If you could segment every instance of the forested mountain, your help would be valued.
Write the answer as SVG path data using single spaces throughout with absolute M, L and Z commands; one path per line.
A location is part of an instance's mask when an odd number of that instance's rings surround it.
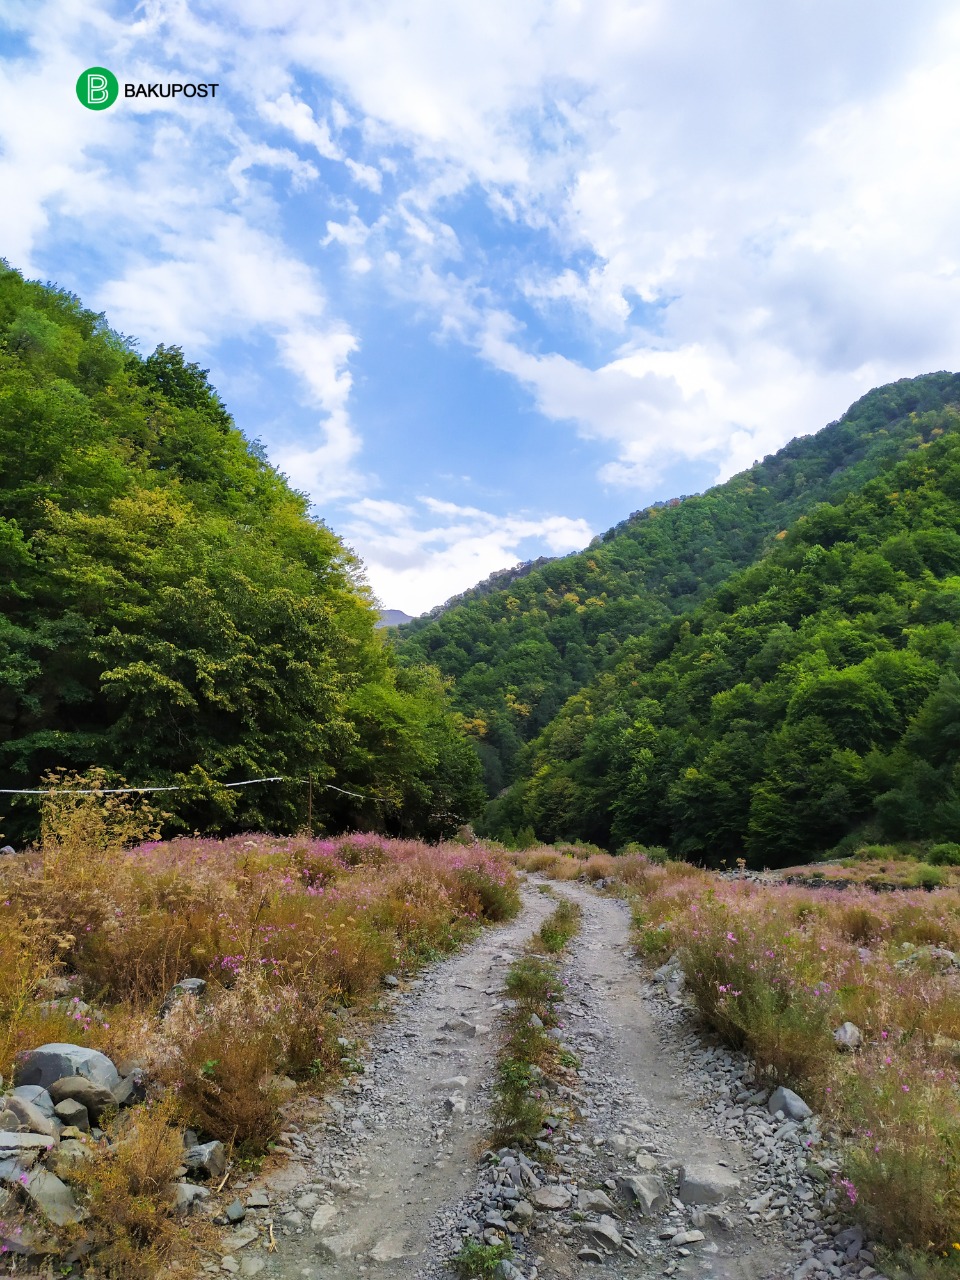
M 308 518 L 307 504 L 243 437 L 201 369 L 170 347 L 143 358 L 70 294 L 32 283 L 4 266 L 0 284 L 0 787 L 30 787 L 49 768 L 103 766 L 137 783 L 184 783 L 189 789 L 164 799 L 175 820 L 193 829 L 294 828 L 306 817 L 306 788 L 299 782 L 226 791 L 221 783 L 268 775 L 314 779 L 377 798 L 367 801 L 317 786 L 313 816 L 333 827 L 362 826 L 436 834 L 464 820 L 482 797 L 475 755 L 449 706 L 442 678 L 415 663 L 399 667 L 375 628 L 378 617 L 352 556 L 329 528 Z M 7 838 L 29 833 L 37 812 L 27 801 L 0 796 L 0 825 Z
M 935 373 L 875 389 L 853 405 L 841 419 L 813 435 L 795 440 L 781 451 L 701 495 L 655 505 L 637 513 L 596 540 L 583 552 L 497 575 L 434 613 L 399 630 L 397 644 L 402 663 L 430 662 L 456 680 L 454 702 L 466 718 L 484 764 L 488 793 L 493 795 L 516 777 L 525 745 L 549 725 L 569 698 L 601 673 L 616 668 L 624 646 L 632 660 L 638 638 L 696 607 L 736 572 L 754 563 L 798 517 L 824 501 L 837 502 L 923 443 L 923 416 L 960 400 L 960 374 Z
M 950 408 L 910 416 L 909 454 L 838 503 L 818 505 L 795 521 L 769 554 L 730 578 L 690 612 L 623 643 L 613 664 L 573 697 L 526 753 L 523 779 L 491 807 L 490 822 L 501 830 L 532 824 L 543 838 L 580 836 L 614 847 L 630 841 L 667 845 L 678 854 L 715 863 L 745 853 L 754 864 L 782 865 L 802 861 L 848 838 L 956 841 L 960 822 L 960 412 Z

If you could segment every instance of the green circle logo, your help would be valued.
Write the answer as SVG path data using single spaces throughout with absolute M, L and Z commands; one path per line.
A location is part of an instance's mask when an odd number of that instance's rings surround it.
M 91 110 L 103 110 L 111 106 L 117 99 L 119 92 L 119 84 L 115 74 L 103 67 L 91 67 L 84 71 L 79 77 L 76 83 L 77 96 L 82 105 Z

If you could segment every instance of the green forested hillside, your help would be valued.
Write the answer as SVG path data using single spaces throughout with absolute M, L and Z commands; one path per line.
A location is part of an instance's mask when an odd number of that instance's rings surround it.
M 960 812 L 960 412 L 951 408 L 911 416 L 907 455 L 838 503 L 818 505 L 795 521 L 767 556 L 729 579 L 696 608 L 623 644 L 613 664 L 573 697 L 526 753 L 523 779 L 491 809 L 490 822 L 501 830 L 532 824 L 543 838 L 578 836 L 614 846 L 630 841 L 667 845 L 679 855 L 715 862 L 744 854 L 755 863 L 782 865 L 806 859 L 848 837 L 957 841 Z
M 494 795 L 517 775 L 525 745 L 550 724 L 567 700 L 599 673 L 616 667 L 624 645 L 632 656 L 637 637 L 696 607 L 731 575 L 753 563 L 798 516 L 825 500 L 837 501 L 923 442 L 922 416 L 960 400 L 960 374 L 936 373 L 879 388 L 859 400 L 839 421 L 811 436 L 795 440 L 780 452 L 704 494 L 651 507 L 630 517 L 578 554 L 536 564 L 519 576 L 511 573 L 501 588 L 499 575 L 439 611 L 400 629 L 397 644 L 402 663 L 430 662 L 456 680 L 455 703 L 466 718 L 484 763 L 488 793 Z
M 31 787 L 48 768 L 103 766 L 139 783 L 187 782 L 191 789 L 167 800 L 176 820 L 192 828 L 294 827 L 306 817 L 305 787 L 298 783 L 225 791 L 218 783 L 265 775 L 306 776 L 379 797 L 369 803 L 326 789 L 315 792 L 314 815 L 332 826 L 370 825 L 435 834 L 466 818 L 480 797 L 476 758 L 451 712 L 441 677 L 415 663 L 400 669 L 374 629 L 377 618 L 352 556 L 329 529 L 307 517 L 307 504 L 241 435 L 203 372 L 172 347 L 143 358 L 73 297 L 2 268 L 0 272 L 0 787 Z M 9 837 L 30 832 L 36 808 L 0 795 L 0 829 Z

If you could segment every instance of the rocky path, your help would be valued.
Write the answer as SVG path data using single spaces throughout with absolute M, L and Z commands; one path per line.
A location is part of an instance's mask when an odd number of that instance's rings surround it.
M 833 1217 L 829 1154 L 822 1151 L 816 1120 L 773 1115 L 745 1057 L 704 1043 L 678 993 L 681 980 L 668 970 L 656 984 L 631 957 L 626 905 L 577 884 L 550 886 L 581 904 L 584 924 L 567 957 L 564 1042 L 581 1060 L 579 1084 L 556 1095 L 556 1120 L 523 1171 L 518 1151 L 480 1157 L 496 1046 L 493 1028 L 505 971 L 554 904 L 527 885 L 519 920 L 485 934 L 464 952 L 435 966 L 396 999 L 395 1018 L 374 1037 L 362 1074 L 330 1101 L 327 1125 L 290 1137 L 295 1160 L 265 1186 L 270 1206 L 250 1211 L 233 1248 L 223 1259 L 223 1270 L 281 1280 L 449 1278 L 449 1259 L 464 1237 L 490 1241 L 510 1236 L 518 1275 L 528 1280 L 649 1280 L 650 1276 L 715 1277 L 719 1280 L 814 1280 L 822 1276 L 873 1280 L 872 1254 Z M 266 1220 L 274 1224 L 275 1251 L 263 1248 Z

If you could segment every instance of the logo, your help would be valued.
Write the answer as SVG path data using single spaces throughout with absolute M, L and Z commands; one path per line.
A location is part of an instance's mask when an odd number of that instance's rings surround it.
M 91 110 L 104 110 L 112 105 L 119 95 L 119 84 L 116 76 L 105 67 L 91 67 L 84 71 L 77 80 L 76 87 L 77 96 L 82 105 Z

